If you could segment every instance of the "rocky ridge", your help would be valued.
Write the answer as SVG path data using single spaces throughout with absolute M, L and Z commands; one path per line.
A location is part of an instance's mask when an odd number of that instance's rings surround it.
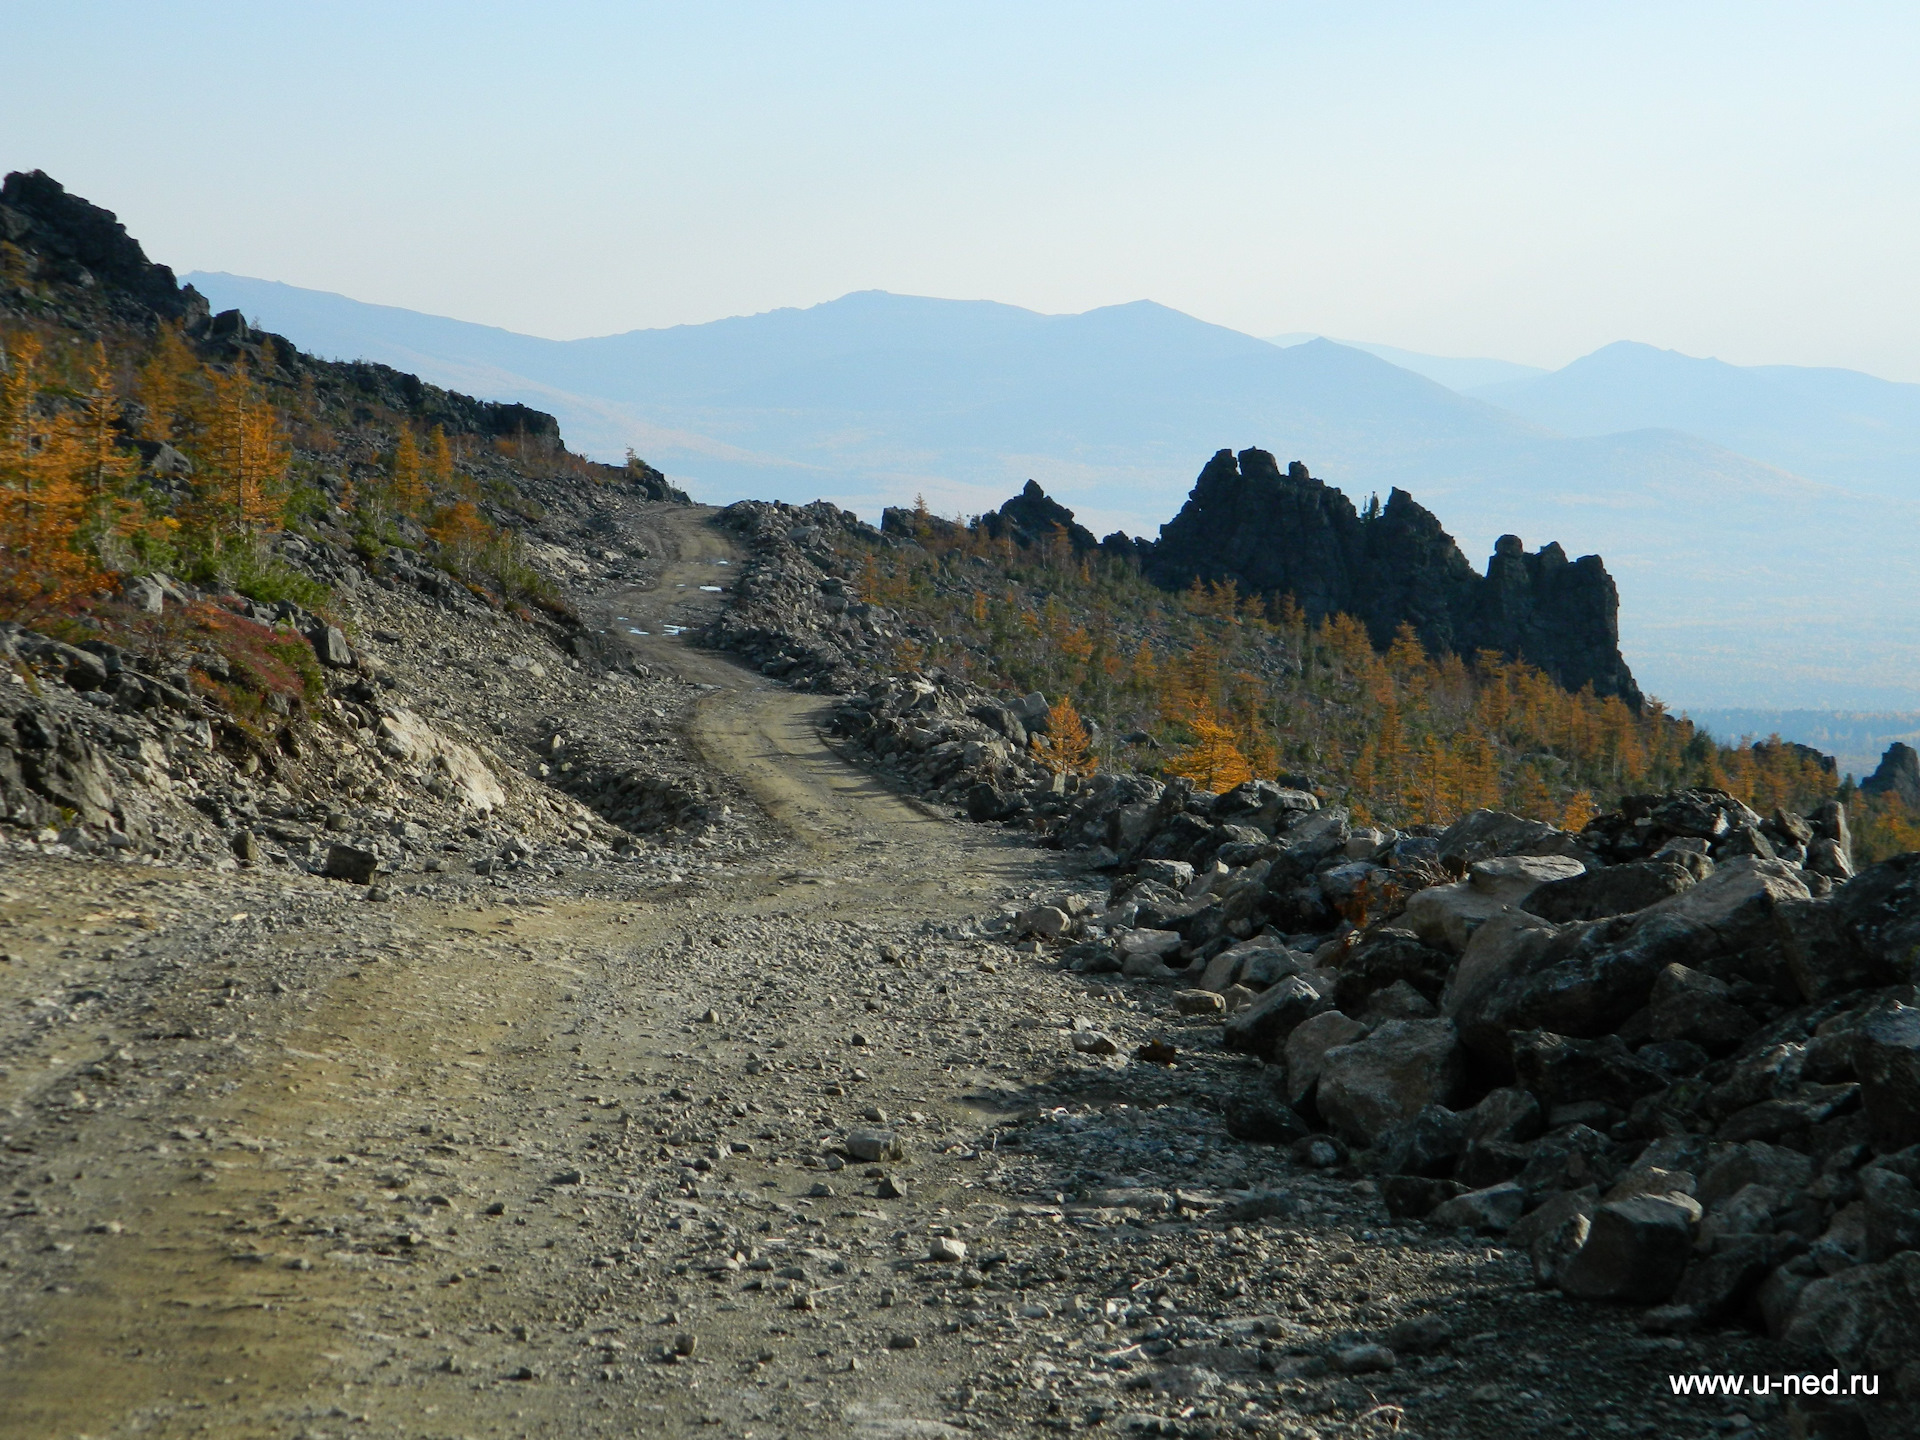
M 1435 516 L 1396 488 L 1383 509 L 1363 515 L 1345 495 L 1316 479 L 1296 460 L 1283 473 L 1271 453 L 1218 451 L 1201 472 L 1185 505 L 1143 557 L 1143 569 L 1157 583 L 1177 590 L 1194 581 L 1237 581 L 1243 592 L 1292 596 L 1314 622 L 1334 612 L 1353 615 L 1365 624 L 1377 648 L 1386 648 L 1400 624 L 1409 624 L 1429 651 L 1470 656 L 1486 648 L 1532 663 L 1572 691 L 1591 683 L 1599 695 L 1617 695 L 1638 707 L 1641 695 L 1619 650 L 1616 589 L 1598 555 L 1569 560 L 1557 542 L 1531 554 L 1516 536 L 1501 536 L 1485 576 L 1477 575 Z

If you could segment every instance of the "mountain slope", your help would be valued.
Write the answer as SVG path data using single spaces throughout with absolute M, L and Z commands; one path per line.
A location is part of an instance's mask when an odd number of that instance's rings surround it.
M 1631 342 L 1617 342 L 1544 376 L 1478 387 L 1471 393 L 1552 429 L 1578 436 L 1654 427 L 1677 428 L 1805 476 L 1850 488 L 1905 499 L 1920 498 L 1920 385 L 1898 383 L 1843 369 L 1784 366 L 1742 367 Z
M 1295 332 L 1267 337 L 1269 343 L 1287 349 L 1322 337 L 1368 353 L 1462 393 L 1472 394 L 1481 387 L 1525 380 L 1549 374 L 1544 368 L 1495 358 L 1437 356 L 1393 346 L 1318 335 L 1312 332 Z
M 1285 348 L 1145 302 L 1056 317 L 999 304 L 860 292 L 819 306 L 583 340 L 551 341 L 234 276 L 189 276 L 216 306 L 235 306 L 317 352 L 377 358 L 454 388 L 523 400 L 553 413 L 585 451 L 612 459 L 632 445 L 703 500 L 827 498 L 869 516 L 921 493 L 938 513 L 988 511 L 1033 476 L 1093 528 L 1151 535 L 1180 507 L 1204 459 L 1225 445 L 1300 459 L 1358 501 L 1400 485 L 1437 514 L 1477 564 L 1503 532 L 1605 556 L 1620 589 L 1623 650 L 1648 692 L 1688 704 L 1920 707 L 1920 624 L 1896 581 L 1910 570 L 1920 507 L 1806 479 L 1684 432 L 1648 424 L 1573 438 L 1353 348 L 1321 339 Z

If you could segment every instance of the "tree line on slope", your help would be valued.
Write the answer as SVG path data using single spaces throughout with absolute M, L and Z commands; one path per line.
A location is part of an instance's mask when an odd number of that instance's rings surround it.
M 516 536 L 486 518 L 484 481 L 461 463 L 461 453 L 486 440 L 421 428 L 406 415 L 363 407 L 350 417 L 319 395 L 309 373 L 298 385 L 263 380 L 277 369 L 269 341 L 258 369 L 242 357 L 225 360 L 204 357 L 170 324 L 149 336 L 89 337 L 58 325 L 0 324 L 0 618 L 56 628 L 102 606 L 128 573 L 160 572 L 268 602 L 288 599 L 312 609 L 325 608 L 325 590 L 272 557 L 271 542 L 287 529 L 334 511 L 369 554 L 390 545 L 416 544 L 468 588 L 519 603 L 552 603 L 550 587 L 519 558 Z M 323 490 L 318 474 L 343 448 L 342 431 L 351 423 L 380 437 L 379 454 L 336 494 Z M 512 454 L 514 437 L 489 442 Z
M 1805 812 L 1836 796 L 1848 804 L 1859 852 L 1868 858 L 1920 849 L 1920 820 L 1893 796 L 1865 796 L 1809 749 L 1771 739 L 1727 745 L 1651 700 L 1637 713 L 1616 697 L 1565 689 L 1536 667 L 1492 652 L 1432 655 L 1404 624 L 1385 653 L 1375 649 L 1360 621 L 1338 613 L 1313 623 L 1290 596 L 1243 596 L 1231 580 L 1170 594 L 1147 582 L 1128 558 L 1075 550 L 1063 530 L 1031 547 L 967 524 L 920 527 L 915 548 L 870 544 L 856 557 L 863 599 L 909 616 L 931 640 L 900 640 L 895 658 L 902 669 L 940 666 L 976 682 L 1053 696 L 1050 724 L 1034 743 L 1058 767 L 1079 770 L 1118 765 L 1187 778 L 1216 793 L 1254 776 L 1312 778 L 1368 823 L 1445 824 L 1471 808 L 1499 808 L 1576 830 L 1623 795 L 1698 786 L 1722 790 L 1763 811 L 1776 807 Z

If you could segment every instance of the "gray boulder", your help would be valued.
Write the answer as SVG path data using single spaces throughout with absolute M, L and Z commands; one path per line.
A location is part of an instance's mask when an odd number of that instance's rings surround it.
M 1428 1217 L 1432 1224 L 1445 1228 L 1464 1227 L 1483 1234 L 1502 1234 L 1510 1230 L 1523 1214 L 1527 1198 L 1524 1189 L 1516 1183 L 1508 1182 L 1457 1196 L 1441 1203 L 1431 1211 Z
M 1223 1044 L 1227 1049 L 1268 1059 L 1276 1058 L 1288 1038 L 1301 1023 L 1314 1015 L 1333 1008 L 1331 979 L 1314 971 L 1286 977 L 1264 992 L 1254 1003 L 1229 1016 L 1223 1028 Z
M 1805 1284 L 1794 1302 L 1782 1336 L 1786 1344 L 1825 1357 L 1845 1372 L 1879 1375 L 1879 1395 L 1860 1406 L 1870 1434 L 1876 1439 L 1911 1434 L 1916 1402 L 1920 1404 L 1920 1369 L 1912 1361 L 1920 1351 L 1920 1251 L 1907 1251 L 1878 1264 L 1865 1265 Z
M 1757 1027 L 1755 1017 L 1731 1000 L 1727 982 L 1676 963 L 1665 966 L 1656 976 L 1650 992 L 1648 1026 L 1653 1039 L 1663 1041 L 1684 1039 L 1699 1045 L 1712 1056 L 1731 1052 Z
M 1542 884 L 1518 903 L 1523 909 L 1557 923 L 1604 919 L 1615 915 L 1636 913 L 1692 887 L 1696 878 L 1686 866 L 1663 858 L 1606 867 Z
M 1700 1215 L 1699 1206 L 1686 1197 L 1643 1195 L 1599 1205 L 1592 1216 L 1585 1242 L 1555 1277 L 1561 1289 L 1574 1298 L 1652 1304 L 1665 1300 L 1677 1286 L 1691 1256 L 1693 1227 Z
M 1329 1049 L 1323 1056 L 1317 1094 L 1318 1109 L 1334 1130 L 1358 1144 L 1368 1144 L 1414 1118 L 1427 1105 L 1446 1105 L 1459 1081 L 1463 1059 L 1453 1024 L 1436 1019 L 1389 1021 L 1358 1042 Z
M 1311 1096 L 1319 1079 L 1325 1054 L 1328 1050 L 1356 1042 L 1367 1034 L 1367 1027 L 1337 1010 L 1326 1010 L 1302 1020 L 1285 1039 L 1283 1050 L 1287 1077 L 1289 1103 L 1298 1106 Z
M 354 655 L 343 632 L 337 626 L 323 625 L 314 628 L 307 637 L 314 650 L 316 657 L 322 665 L 332 668 L 351 668 L 354 664 Z
M 1589 1235 L 1592 1215 L 1599 1202 L 1596 1189 L 1590 1186 L 1556 1193 L 1516 1221 L 1507 1231 L 1506 1244 L 1528 1254 L 1536 1284 L 1544 1287 L 1553 1285 L 1568 1261 L 1583 1247 Z
M 371 883 L 380 859 L 372 852 L 344 844 L 334 844 L 329 846 L 321 872 L 324 877 L 363 885 Z
M 1452 862 L 1464 867 L 1480 860 L 1501 856 L 1523 854 L 1568 854 L 1578 848 L 1578 839 L 1552 826 L 1505 812 L 1478 809 L 1457 821 L 1437 838 L 1437 854 L 1442 863 Z
M 1870 1016 L 1855 1032 L 1853 1047 L 1854 1068 L 1860 1080 L 1862 1105 L 1866 1113 L 1869 1141 L 1884 1154 L 1920 1143 L 1920 1008 L 1895 1004 Z
M 1519 1084 L 1539 1098 L 1546 1109 L 1600 1100 L 1625 1110 L 1634 1098 L 1666 1088 L 1665 1076 L 1633 1055 L 1617 1035 L 1608 1035 L 1592 1039 L 1577 1039 L 1536 1029 L 1511 1036 L 1511 1058 Z

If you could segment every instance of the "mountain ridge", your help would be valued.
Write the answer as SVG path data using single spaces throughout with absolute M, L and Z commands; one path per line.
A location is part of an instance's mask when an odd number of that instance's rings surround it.
M 1920 624 L 1893 578 L 1912 563 L 1901 536 L 1920 528 L 1920 502 L 1850 490 L 1683 433 L 1650 428 L 1573 437 L 1355 349 L 1320 340 L 1287 349 L 1148 303 L 1056 318 L 993 302 L 938 300 L 867 291 L 811 307 L 581 341 L 552 341 L 401 312 L 406 320 L 337 297 L 194 272 L 187 276 L 223 305 L 236 305 L 322 353 L 358 351 L 456 387 L 515 398 L 555 413 L 582 450 L 609 459 L 635 447 L 702 500 L 824 498 L 870 517 L 921 494 L 939 514 L 987 512 L 1034 477 L 1097 530 L 1150 535 L 1181 506 L 1198 456 L 1249 445 L 1300 458 L 1360 504 L 1399 485 L 1436 509 L 1467 552 L 1489 556 L 1502 533 L 1604 555 L 1620 592 L 1622 644 L 1644 686 L 1684 704 L 1902 709 L 1920 705 Z M 868 349 L 848 340 L 864 328 L 880 338 Z

